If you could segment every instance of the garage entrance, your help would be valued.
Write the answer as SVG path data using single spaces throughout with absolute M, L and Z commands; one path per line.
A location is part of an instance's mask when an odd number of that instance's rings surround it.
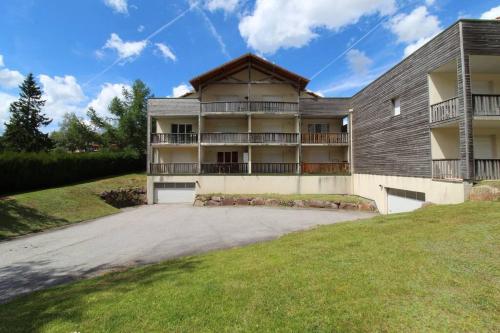
M 193 203 L 195 198 L 195 183 L 180 183 L 182 182 L 175 183 L 169 182 L 171 183 L 154 183 L 154 204 L 179 203 Z
M 388 197 L 388 214 L 396 213 L 409 212 L 417 209 L 422 207 L 422 205 L 425 201 L 425 193 L 397 189 L 389 188 L 387 189 Z

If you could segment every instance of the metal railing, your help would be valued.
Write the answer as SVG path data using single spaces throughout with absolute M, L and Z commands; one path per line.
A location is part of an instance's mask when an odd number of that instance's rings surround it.
M 151 144 L 158 144 L 162 143 L 169 144 L 196 144 L 198 141 L 198 134 L 194 133 L 155 133 L 151 135 Z
M 201 166 L 201 173 L 204 174 L 244 174 L 248 173 L 248 163 L 202 163 Z
M 302 163 L 302 173 L 305 174 L 349 174 L 350 170 L 349 163 L 345 162 L 339 162 L 335 163 Z
M 150 173 L 153 174 L 198 174 L 198 163 L 150 163 Z
M 252 163 L 252 174 L 294 174 L 299 172 L 300 167 L 298 163 Z
M 462 179 L 460 171 L 461 171 L 461 160 L 457 159 L 441 159 L 439 160 L 432 160 L 432 175 L 433 179 L 452 180 L 458 180 Z
M 204 113 L 228 113 L 251 112 L 285 113 L 297 113 L 299 109 L 299 104 L 291 102 L 281 102 L 259 101 L 237 101 L 233 102 L 205 102 L 201 103 L 201 111 Z
M 500 159 L 475 159 L 475 178 L 478 180 L 493 180 L 500 179 Z
M 474 115 L 479 116 L 500 116 L 500 95 L 493 95 L 477 94 L 473 94 L 473 105 Z
M 349 144 L 349 133 L 303 133 L 301 136 L 302 143 L 307 144 Z
M 434 104 L 430 106 L 431 122 L 436 122 L 454 118 L 458 116 L 459 112 L 458 101 L 458 96 L 450 99 Z

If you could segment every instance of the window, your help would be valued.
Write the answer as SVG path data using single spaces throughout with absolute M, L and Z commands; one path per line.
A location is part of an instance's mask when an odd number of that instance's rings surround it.
M 171 133 L 176 134 L 180 134 L 193 133 L 193 128 L 192 124 L 172 124 L 171 127 Z
M 308 132 L 311 133 L 328 133 L 329 131 L 329 124 L 327 123 L 322 123 L 320 124 L 309 124 L 308 127 Z
M 238 152 L 218 152 L 217 155 L 217 163 L 238 163 Z
M 399 97 L 398 97 L 391 100 L 392 104 L 392 114 L 393 116 L 397 116 L 401 114 L 401 109 L 400 102 L 401 102 Z

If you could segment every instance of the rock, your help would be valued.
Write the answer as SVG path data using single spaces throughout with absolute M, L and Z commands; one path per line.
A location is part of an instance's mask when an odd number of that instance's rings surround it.
M 324 208 L 328 206 L 326 205 L 330 205 L 327 202 L 319 200 L 312 200 L 308 201 L 308 207 L 319 208 Z
M 329 202 L 327 208 L 334 209 L 338 209 L 339 207 L 337 203 L 333 202 Z
M 479 186 L 474 186 L 471 190 L 469 197 L 470 201 L 496 201 L 500 200 L 500 189 L 498 189 L 492 186 L 486 185 L 477 185 Z
M 265 200 L 261 198 L 257 198 L 259 197 L 252 199 L 250 202 L 250 204 L 254 206 L 258 206 L 265 205 Z
M 250 200 L 249 198 L 239 198 L 236 200 L 236 204 L 239 205 L 248 205 Z
M 231 206 L 236 204 L 236 201 L 232 198 L 226 198 L 222 199 L 222 205 L 227 206 Z
M 340 203 L 339 209 L 353 210 L 357 210 L 358 209 L 358 205 L 353 203 L 348 203 L 342 202 L 344 203 Z
M 266 199 L 265 202 L 266 205 L 269 206 L 279 206 L 280 202 L 278 200 L 274 199 Z
M 303 200 L 294 200 L 293 202 L 293 206 L 298 208 L 302 208 L 306 207 L 306 206 Z
M 205 202 L 199 199 L 196 199 L 193 205 L 196 207 L 201 207 L 205 206 Z
M 212 196 L 211 199 L 213 201 L 219 202 L 223 199 L 219 196 Z
M 377 209 L 374 203 L 372 202 L 363 202 L 359 204 L 358 207 L 359 210 L 364 211 L 373 212 L 377 210 Z
M 210 200 L 206 202 L 206 205 L 209 206 L 220 206 L 221 204 L 221 202 L 220 201 Z

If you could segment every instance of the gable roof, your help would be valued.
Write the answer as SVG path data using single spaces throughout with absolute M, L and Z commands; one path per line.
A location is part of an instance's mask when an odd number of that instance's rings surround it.
M 309 79 L 303 77 L 284 68 L 274 64 L 262 58 L 250 53 L 248 53 L 223 64 L 190 80 L 191 85 L 194 87 L 195 91 L 198 91 L 200 85 L 209 80 L 219 76 L 227 72 L 230 72 L 241 67 L 246 64 L 253 64 L 272 73 L 274 73 L 295 83 L 303 91 L 309 82 Z

